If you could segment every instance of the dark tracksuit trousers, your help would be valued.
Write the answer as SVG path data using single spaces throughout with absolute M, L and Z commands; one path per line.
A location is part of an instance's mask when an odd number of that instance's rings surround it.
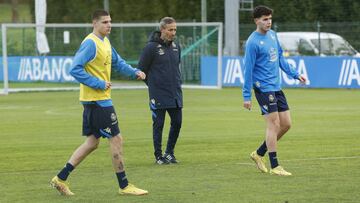
M 182 122 L 182 108 L 170 108 L 166 109 L 152 109 L 153 130 L 154 154 L 156 158 L 160 156 L 162 156 L 162 135 L 165 119 L 166 111 L 169 115 L 171 120 L 171 124 L 169 132 L 167 146 L 165 152 L 166 153 L 170 154 L 174 154 L 174 149 L 179 135 Z

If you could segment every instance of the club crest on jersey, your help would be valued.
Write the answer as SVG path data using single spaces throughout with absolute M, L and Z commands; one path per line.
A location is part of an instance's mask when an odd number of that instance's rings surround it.
M 110 115 L 112 121 L 116 121 L 117 119 L 116 114 L 115 113 L 111 113 L 111 117 Z
M 272 47 L 271 47 L 269 51 L 270 59 L 271 62 L 275 62 L 277 60 L 277 56 L 276 49 Z
M 164 50 L 160 48 L 158 52 L 160 56 L 161 55 L 164 55 Z
M 109 53 L 108 56 L 107 54 L 104 62 L 104 66 L 109 65 L 107 64 L 111 64 L 111 56 Z
M 272 102 L 274 101 L 274 96 L 270 94 L 269 97 L 269 101 Z

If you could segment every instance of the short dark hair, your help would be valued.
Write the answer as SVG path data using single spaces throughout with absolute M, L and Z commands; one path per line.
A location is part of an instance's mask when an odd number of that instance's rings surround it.
M 92 20 L 96 20 L 100 19 L 100 17 L 104 16 L 108 16 L 110 15 L 107 11 L 99 9 L 100 10 L 95 10 L 92 15 Z
M 272 14 L 273 12 L 274 11 L 270 8 L 262 5 L 255 7 L 253 11 L 253 18 L 260 18 L 262 16 L 267 16 Z
M 166 27 L 165 26 L 165 25 L 174 23 L 175 22 L 176 22 L 174 18 L 170 17 L 165 17 L 161 19 L 160 22 L 159 28 L 161 29 Z

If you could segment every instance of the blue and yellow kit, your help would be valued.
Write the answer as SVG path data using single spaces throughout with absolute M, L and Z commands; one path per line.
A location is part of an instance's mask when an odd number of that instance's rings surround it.
M 111 45 L 107 37 L 101 38 L 92 33 L 91 32 L 83 41 L 74 58 L 71 72 L 70 73 L 80 84 L 80 98 L 81 103 L 96 102 L 101 106 L 112 106 L 111 95 L 111 89 L 105 89 L 105 81 L 110 81 L 111 73 L 111 67 L 118 71 L 123 75 L 128 77 L 135 78 L 138 69 L 133 68 L 125 62 Z

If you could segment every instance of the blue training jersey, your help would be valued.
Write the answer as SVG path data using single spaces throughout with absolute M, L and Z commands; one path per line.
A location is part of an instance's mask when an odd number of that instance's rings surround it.
M 269 30 L 266 34 L 262 34 L 256 31 L 253 32 L 249 37 L 246 43 L 244 62 L 245 65 L 244 70 L 244 76 L 243 95 L 244 101 L 251 101 L 251 90 L 253 87 L 258 88 L 262 92 L 278 91 L 281 90 L 280 68 L 287 74 L 291 77 L 295 79 L 299 78 L 299 73 L 292 67 L 288 63 L 282 54 L 282 48 L 281 48 L 276 34 L 273 30 Z
M 79 82 L 92 88 L 97 89 L 105 89 L 105 81 L 90 74 L 85 71 L 85 65 L 96 57 L 96 46 L 93 40 L 87 39 L 80 46 L 73 60 L 72 68 L 70 74 Z M 135 73 L 140 70 L 130 67 L 119 55 L 112 46 L 111 67 L 118 71 L 123 75 L 128 76 L 132 78 L 136 77 Z M 106 100 L 102 100 L 94 101 L 98 104 L 103 107 L 112 106 L 112 102 L 111 98 Z M 81 102 L 84 104 L 94 103 L 92 102 Z

